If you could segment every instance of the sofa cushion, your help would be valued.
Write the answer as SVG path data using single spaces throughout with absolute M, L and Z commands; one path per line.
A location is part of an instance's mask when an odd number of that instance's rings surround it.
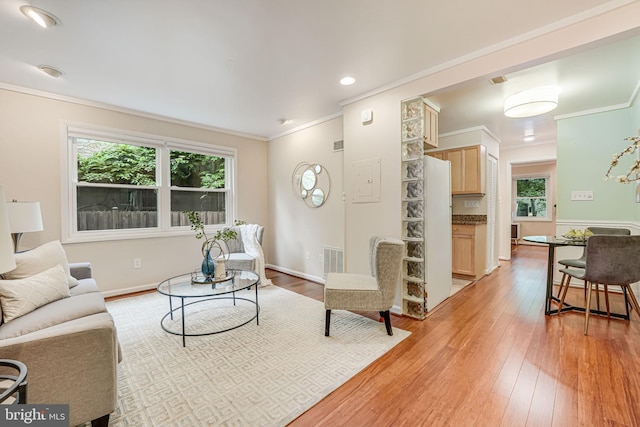
M 255 269 L 255 258 L 245 253 L 231 253 L 228 258 L 225 262 L 225 269 L 243 270 L 254 271 Z
M 0 280 L 0 304 L 2 307 L 3 321 L 7 322 L 31 312 L 40 307 L 63 298 L 69 297 L 70 293 L 68 283 L 67 276 L 62 265 L 59 264 L 55 266 L 25 279 L 7 280 Z
M 67 276 L 69 289 L 77 285 L 78 281 L 70 275 L 69 264 L 64 250 L 61 245 L 60 241 L 51 241 L 31 250 L 15 254 L 16 269 L 4 274 L 8 279 L 22 279 L 27 278 L 44 271 L 61 263 Z
M 0 328 L 0 339 L 12 338 L 60 324 L 94 314 L 107 311 L 104 299 L 100 293 L 93 292 L 62 299 L 43 306 L 38 309 L 4 324 Z
M 78 286 L 71 288 L 70 291 L 71 296 L 81 295 L 87 293 L 100 292 L 95 280 L 91 278 L 82 279 L 77 282 L 79 282 Z

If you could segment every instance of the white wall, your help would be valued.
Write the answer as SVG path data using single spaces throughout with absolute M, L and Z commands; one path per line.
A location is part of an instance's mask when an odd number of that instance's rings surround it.
M 460 64 L 439 68 L 428 75 L 399 87 L 353 100 L 344 106 L 345 173 L 345 187 L 347 194 L 345 209 L 346 217 L 346 231 L 347 269 L 352 272 L 366 272 L 368 268 L 366 260 L 366 241 L 370 235 L 379 233 L 401 236 L 400 183 L 400 102 L 404 99 L 427 94 L 455 84 L 478 78 L 487 79 L 506 69 L 542 62 L 544 58 L 623 31 L 637 28 L 640 14 L 640 3 L 636 2 L 596 17 L 511 45 Z M 382 199 L 380 203 L 356 204 L 350 202 L 350 193 L 355 184 L 349 170 L 351 162 L 370 158 L 382 158 Z M 510 215 L 503 202 L 500 208 L 500 256 L 509 259 Z M 373 123 L 365 126 L 360 123 L 360 111 L 371 107 L 374 115 Z M 500 200 L 504 202 L 504 167 L 499 169 Z M 505 161 L 502 151 L 499 160 Z
M 0 183 L 4 184 L 7 199 L 41 202 L 44 232 L 24 234 L 19 248 L 27 249 L 48 241 L 61 239 L 61 177 L 66 171 L 61 170 L 61 121 L 70 121 L 237 148 L 237 217 L 250 222 L 268 224 L 267 142 L 194 127 L 117 112 L 39 96 L 0 89 L 0 158 L 2 162 L 0 169 Z M 122 293 L 157 283 L 170 276 L 193 270 L 200 264 L 200 243 L 189 233 L 183 236 L 160 238 L 70 244 L 64 245 L 70 262 L 87 261 L 92 263 L 99 288 L 107 294 Z M 133 258 L 142 258 L 142 269 L 133 269 Z M 274 234 L 267 226 L 264 239 L 268 243 Z
M 323 246 L 344 248 L 344 209 L 342 200 L 343 184 L 343 151 L 333 152 L 333 143 L 343 139 L 342 134 L 343 121 L 342 116 L 269 141 L 268 159 L 269 167 L 269 228 L 278 231 L 268 242 L 269 264 L 272 268 L 323 283 L 323 265 L 320 261 Z M 292 173 L 300 162 L 320 164 L 329 175 L 331 180 L 330 194 L 324 205 L 318 208 L 312 208 L 294 195 L 292 185 Z

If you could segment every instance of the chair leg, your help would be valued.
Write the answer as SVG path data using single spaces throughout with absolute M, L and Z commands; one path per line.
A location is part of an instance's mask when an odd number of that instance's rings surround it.
M 588 284 L 587 298 L 585 310 L 585 318 L 584 335 L 588 335 L 588 324 L 589 320 L 590 308 L 592 289 L 592 284 L 590 281 Z
M 568 275 L 565 273 L 563 273 L 559 287 L 558 292 L 557 298 L 561 298 L 564 285 L 566 278 Z M 570 282 L 570 277 L 569 280 Z M 561 307 L 561 304 L 560 305 Z
M 92 427 L 107 427 L 109 422 L 110 414 L 108 414 L 93 420 L 91 422 Z
M 560 314 L 564 303 L 569 286 L 571 278 L 571 276 L 570 276 L 565 273 L 562 278 L 561 281 L 561 286 L 562 294 L 561 296 L 559 291 L 559 296 L 561 297 L 560 304 L 559 302 L 558 314 Z M 565 276 L 568 278 L 563 290 L 563 283 L 565 280 Z
M 604 288 L 605 299 L 607 314 L 608 318 L 610 318 L 610 310 L 609 297 L 608 286 L 607 284 L 603 284 Z
M 387 311 L 381 312 L 382 316 L 384 317 L 386 329 L 389 336 L 391 336 L 393 335 L 392 326 L 391 328 L 390 313 L 388 309 Z
M 596 296 L 596 302 L 597 310 L 600 310 L 600 305 L 599 288 L 600 284 L 595 284 Z M 592 284 L 593 286 L 593 283 Z
M 629 297 L 631 301 L 633 307 L 636 311 L 639 316 L 640 314 L 640 306 L 636 297 L 630 285 L 625 285 L 625 286 L 628 291 Z
M 329 336 L 330 324 L 331 310 L 326 310 L 325 329 L 325 336 Z

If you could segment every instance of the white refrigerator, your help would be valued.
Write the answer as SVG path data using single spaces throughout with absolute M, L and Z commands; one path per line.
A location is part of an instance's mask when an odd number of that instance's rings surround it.
M 451 295 L 452 279 L 452 269 L 451 190 L 451 169 L 449 161 L 445 161 L 429 156 L 424 156 L 424 195 L 425 209 L 424 213 L 425 241 L 424 245 L 425 251 L 425 290 L 427 295 L 425 304 L 426 312 L 430 311 Z

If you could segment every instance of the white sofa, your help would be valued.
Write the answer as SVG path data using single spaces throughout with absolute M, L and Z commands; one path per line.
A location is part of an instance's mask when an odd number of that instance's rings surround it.
M 31 311 L 0 324 L 0 355 L 5 359 L 17 360 L 27 365 L 27 404 L 69 404 L 69 425 L 73 426 L 90 422 L 95 426 L 108 426 L 109 415 L 116 409 L 117 389 L 117 365 L 121 357 L 114 320 L 107 310 L 104 299 L 92 277 L 91 265 L 87 263 L 69 264 L 69 274 L 77 280 L 69 279 L 68 296 L 45 304 Z M 5 288 L 29 283 L 30 277 L 0 281 Z

